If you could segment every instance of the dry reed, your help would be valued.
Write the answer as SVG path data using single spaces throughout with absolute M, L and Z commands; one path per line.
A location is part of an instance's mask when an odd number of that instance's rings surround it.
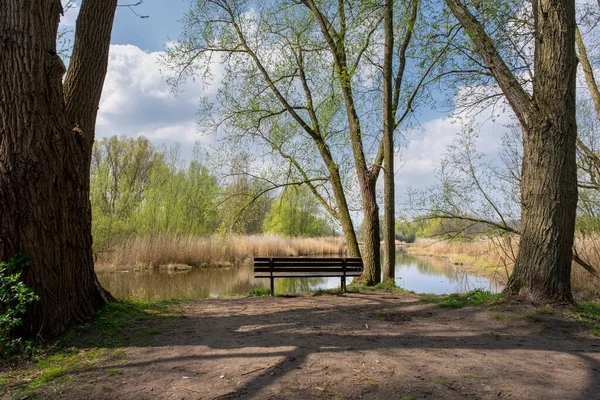
M 518 247 L 518 238 L 506 236 L 500 239 L 481 238 L 468 242 L 451 242 L 443 240 L 425 239 L 418 239 L 409 251 L 412 255 L 439 256 L 447 258 L 456 263 L 466 264 L 484 269 L 494 269 L 506 278 L 513 269 Z M 573 263 L 571 278 L 573 290 L 578 300 L 595 300 L 600 299 L 600 279 L 593 276 L 578 264 Z M 589 235 L 585 237 L 581 236 L 576 237 L 576 248 L 580 257 L 600 272 L 600 235 Z
M 163 234 L 157 236 L 127 240 L 107 251 L 97 255 L 96 270 L 101 271 L 128 269 L 148 269 L 175 264 L 179 264 L 197 267 L 235 264 L 256 256 L 292 256 L 325 255 L 331 254 L 341 255 L 346 253 L 343 237 L 297 238 L 287 238 L 271 235 L 231 236 L 191 237 Z

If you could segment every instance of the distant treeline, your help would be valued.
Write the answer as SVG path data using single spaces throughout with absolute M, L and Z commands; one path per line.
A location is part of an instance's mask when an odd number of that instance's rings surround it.
M 264 191 L 260 178 L 244 174 L 231 174 L 220 179 L 206 164 L 206 156 L 195 147 L 191 161 L 185 163 L 181 158 L 177 147 L 168 148 L 155 146 L 143 136 L 135 139 L 114 136 L 95 143 L 92 156 L 91 175 L 91 193 L 94 246 L 97 252 L 106 249 L 126 239 L 168 233 L 179 235 L 205 236 L 218 233 L 237 234 L 249 234 L 270 233 L 286 236 L 316 236 L 335 235 L 336 231 L 332 223 L 327 220 L 316 200 L 302 187 L 287 187 L 278 193 Z

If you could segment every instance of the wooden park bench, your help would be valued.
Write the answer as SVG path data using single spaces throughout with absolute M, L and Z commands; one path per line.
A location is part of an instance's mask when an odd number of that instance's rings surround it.
M 316 258 L 294 257 L 258 257 L 254 259 L 254 268 L 255 278 L 270 278 L 270 293 L 274 296 L 274 278 L 326 277 L 340 277 L 342 291 L 346 294 L 346 277 L 357 277 L 361 275 L 363 270 L 362 258 Z

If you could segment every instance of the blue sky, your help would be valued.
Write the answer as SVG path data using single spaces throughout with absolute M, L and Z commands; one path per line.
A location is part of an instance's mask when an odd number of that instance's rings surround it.
M 181 28 L 179 23 L 190 4 L 189 0 L 145 0 L 143 4 L 135 8 L 136 13 L 150 17 L 141 19 L 126 7 L 119 7 L 114 24 L 108 71 L 100 107 L 96 134 L 98 139 L 115 135 L 133 137 L 144 135 L 157 144 L 168 144 L 179 143 L 183 157 L 189 156 L 194 142 L 199 140 L 208 147 L 214 138 L 199 135 L 196 120 L 199 97 L 204 96 L 215 96 L 218 85 L 204 86 L 199 83 L 186 83 L 178 94 L 173 93 L 170 86 L 165 83 L 158 61 L 167 43 L 178 38 Z M 419 119 L 420 125 L 407 132 L 408 144 L 401 148 L 396 163 L 397 200 L 401 198 L 408 187 L 421 188 L 435 183 L 435 171 L 446 148 L 450 145 L 461 128 L 444 112 L 421 108 Z M 483 125 L 480 135 L 481 149 L 492 157 L 497 153 L 503 130 L 502 124 L 510 120 L 510 115 L 502 115 L 495 124 L 490 122 Z M 73 28 L 78 10 L 76 6 L 64 16 L 62 22 L 63 27 Z M 488 118 L 489 114 L 482 113 L 476 117 L 482 121 Z
M 181 27 L 178 22 L 189 8 L 190 0 L 145 0 L 143 4 L 133 9 L 140 15 L 147 15 L 149 18 L 142 19 L 136 16 L 131 10 L 126 7 L 119 7 L 115 19 L 112 35 L 112 43 L 124 45 L 127 44 L 134 44 L 141 49 L 147 52 L 151 52 L 162 51 L 167 40 L 174 40 L 178 38 Z M 121 4 L 129 4 L 123 1 L 120 1 Z M 134 3 L 138 1 L 131 0 L 130 3 Z

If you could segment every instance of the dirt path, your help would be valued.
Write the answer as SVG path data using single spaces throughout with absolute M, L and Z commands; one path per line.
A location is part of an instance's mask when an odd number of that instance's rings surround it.
M 228 398 L 261 399 L 568 399 L 600 400 L 600 340 L 558 316 L 548 315 L 532 323 L 521 318 L 533 308 L 522 304 L 502 305 L 489 311 L 484 307 L 467 307 L 460 309 L 444 309 L 420 302 L 416 296 L 379 293 L 362 293 L 339 296 L 312 296 L 265 298 L 236 298 L 183 303 L 184 315 L 154 328 L 161 333 L 153 335 L 146 346 L 127 347 L 123 361 L 103 364 L 89 374 L 73 377 L 73 384 L 58 393 L 60 398 L 117 399 L 213 399 Z M 120 368 L 119 374 L 108 376 L 106 371 L 111 368 Z

